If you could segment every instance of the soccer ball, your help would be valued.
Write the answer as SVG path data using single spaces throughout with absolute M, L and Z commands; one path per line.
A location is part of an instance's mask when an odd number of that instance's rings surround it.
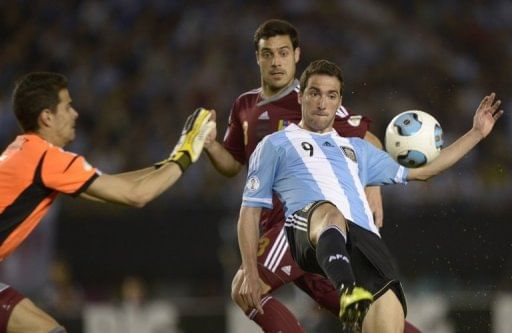
M 439 155 L 443 144 L 443 131 L 438 121 L 432 116 L 425 112 L 417 110 L 411 110 L 400 113 L 392 119 L 387 127 L 385 137 L 385 146 L 388 153 L 399 163 L 404 166 L 412 168 L 416 168 L 431 162 Z

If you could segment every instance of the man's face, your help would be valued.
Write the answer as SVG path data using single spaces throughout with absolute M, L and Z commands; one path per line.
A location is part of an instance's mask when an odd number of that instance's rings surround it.
M 299 93 L 298 100 L 301 105 L 302 115 L 301 126 L 308 130 L 319 133 L 324 133 L 332 130 L 335 114 L 341 103 L 341 94 L 340 96 L 341 84 L 337 77 L 321 74 L 313 74 L 308 80 L 303 93 Z
M 71 98 L 68 89 L 62 89 L 59 93 L 59 103 L 57 106 L 56 110 L 52 115 L 52 131 L 54 139 L 54 144 L 58 146 L 62 147 L 74 140 L 75 136 L 75 124 L 78 114 L 76 110 L 72 107 L 71 102 Z
M 260 39 L 258 45 L 258 51 L 256 52 L 257 62 L 260 68 L 261 81 L 264 89 L 273 94 L 279 91 L 291 83 L 295 77 L 296 63 L 299 61 L 300 49 L 298 48 L 294 50 L 292 44 L 290 37 L 287 35 L 278 35 L 267 39 Z

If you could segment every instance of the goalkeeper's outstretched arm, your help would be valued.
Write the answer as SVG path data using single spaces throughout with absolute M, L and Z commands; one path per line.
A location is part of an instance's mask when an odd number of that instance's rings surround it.
M 215 125 L 210 119 L 211 112 L 202 108 L 197 110 L 187 119 L 180 138 L 177 144 L 168 158 L 156 164 L 152 167 L 114 175 L 103 174 L 98 177 L 81 196 L 82 198 L 97 201 L 118 203 L 136 207 L 142 207 L 173 185 L 190 165 L 192 163 L 198 160 L 204 145 L 204 140 Z
M 214 130 L 216 125 L 214 121 L 209 121 L 214 112 L 203 108 L 197 108 L 187 119 L 183 128 L 180 139 L 168 158 L 155 164 L 157 168 L 165 164 L 172 162 L 178 164 L 181 170 L 184 171 L 193 163 L 197 161 L 202 151 L 209 134 Z

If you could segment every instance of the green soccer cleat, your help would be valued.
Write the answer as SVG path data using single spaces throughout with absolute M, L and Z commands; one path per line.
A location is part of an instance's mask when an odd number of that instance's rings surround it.
M 343 324 L 344 328 L 352 328 L 353 331 L 360 331 L 363 320 L 370 306 L 373 301 L 373 297 L 371 293 L 365 289 L 360 287 L 351 287 L 343 290 L 340 299 L 340 310 L 339 317 Z

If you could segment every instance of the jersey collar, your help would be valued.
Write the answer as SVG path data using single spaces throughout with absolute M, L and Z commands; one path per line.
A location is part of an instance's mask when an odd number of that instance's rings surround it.
M 336 130 L 333 128 L 331 131 L 323 133 L 318 133 L 307 130 L 301 127 L 294 123 L 291 123 L 291 124 L 287 126 L 285 130 L 290 131 L 304 131 L 312 135 L 321 136 L 325 136 L 333 134 L 337 134 Z
M 257 103 L 257 106 L 260 107 L 278 100 L 286 96 L 296 89 L 297 93 L 299 89 L 299 81 L 295 78 L 292 83 L 285 89 L 279 93 L 270 97 L 271 98 L 261 100 L 261 101 Z M 261 92 L 260 95 L 261 97 Z

